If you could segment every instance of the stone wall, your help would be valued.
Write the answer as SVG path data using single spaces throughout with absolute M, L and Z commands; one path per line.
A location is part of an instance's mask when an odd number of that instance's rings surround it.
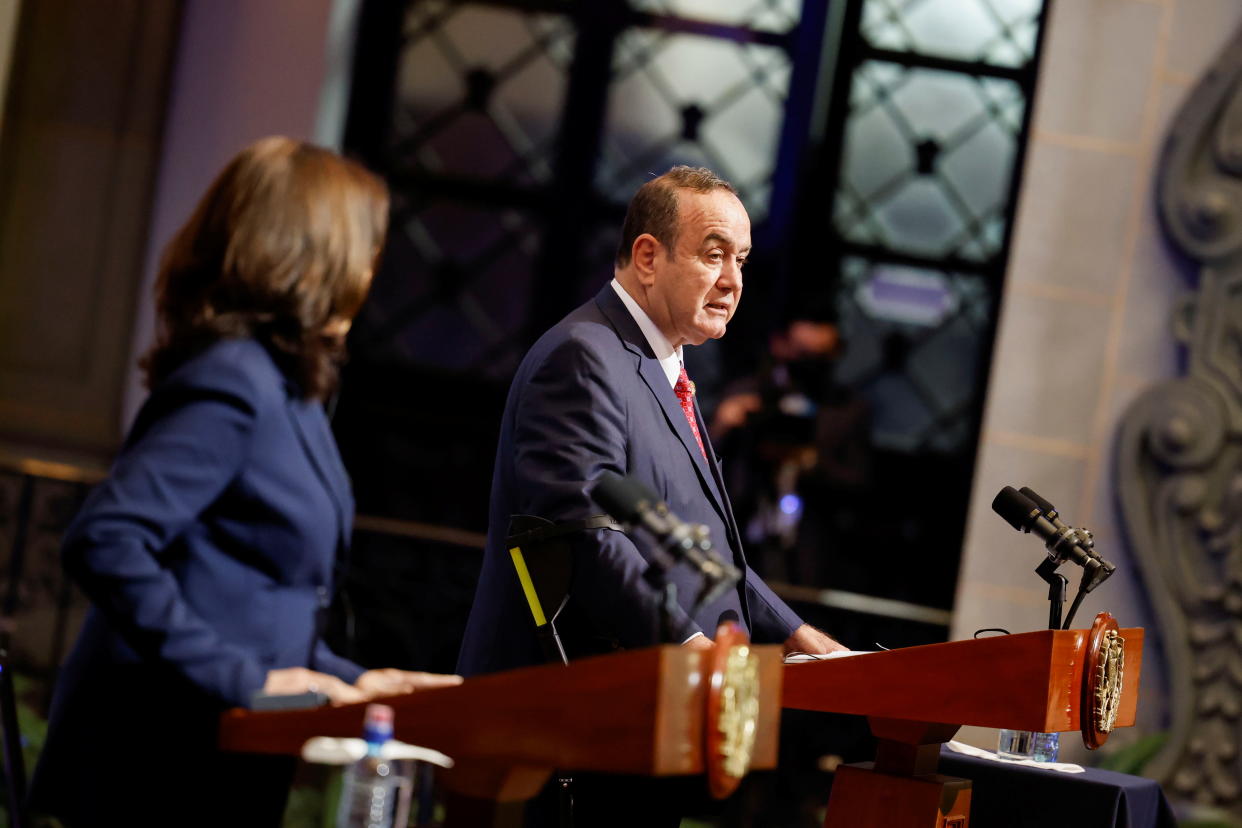
M 1094 529 L 1101 554 L 1118 565 L 1118 574 L 1086 600 L 1076 619 L 1080 627 L 1105 608 L 1125 625 L 1151 626 L 1150 610 L 1135 574 L 1117 518 L 1112 470 L 1117 419 L 1141 391 L 1177 372 L 1179 354 L 1172 335 L 1171 315 L 1195 268 L 1167 245 L 1158 226 L 1153 192 L 1155 165 L 1171 116 L 1242 21 L 1242 5 L 1233 0 L 1056 0 L 1047 26 L 1041 75 L 991 376 L 955 610 L 953 638 L 969 637 L 977 628 L 1000 626 L 1016 632 L 1043 628 L 1047 620 L 1046 586 L 1032 571 L 1042 558 L 1038 540 L 1018 534 L 991 512 L 990 502 L 1002 485 L 1030 486 L 1059 507 L 1068 523 Z M 1139 727 L 1114 737 L 1118 744 L 1168 725 L 1159 641 L 1152 638 L 1144 665 Z M 994 744 L 994 732 L 970 729 L 962 737 L 982 745 Z M 1077 739 L 1066 738 L 1064 756 L 1085 758 Z M 1078 572 L 1063 568 L 1075 587 Z

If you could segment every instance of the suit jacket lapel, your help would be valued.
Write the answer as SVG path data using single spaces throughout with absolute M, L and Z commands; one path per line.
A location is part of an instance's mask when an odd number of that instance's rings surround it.
M 739 558 L 739 563 L 744 563 L 741 553 L 742 546 L 740 542 L 740 536 L 725 483 L 720 462 L 710 441 L 708 433 L 703 424 L 704 419 L 696 398 L 694 405 L 696 417 L 700 426 L 700 434 L 704 442 L 708 456 L 713 459 L 709 462 L 712 475 L 717 485 L 724 511 L 726 527 L 733 536 L 731 540 L 738 553 L 734 556 Z
M 613 326 L 625 347 L 637 357 L 638 373 L 661 407 L 668 425 L 680 440 L 714 506 L 728 524 L 728 512 L 722 492 L 712 471 L 705 460 L 677 398 L 659 362 L 655 357 L 642 331 L 611 286 L 607 284 L 596 297 L 596 303 Z M 697 413 L 697 402 L 696 412 L 705 447 L 708 445 L 701 415 Z
M 295 431 L 317 475 L 329 493 L 337 512 L 340 544 L 347 547 L 352 528 L 353 501 L 348 478 L 340 459 L 324 415 L 313 408 L 314 404 L 291 397 L 288 410 Z

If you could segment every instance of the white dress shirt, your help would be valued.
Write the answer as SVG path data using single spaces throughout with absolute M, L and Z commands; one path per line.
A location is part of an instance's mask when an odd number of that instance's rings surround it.
M 620 298 L 646 338 L 669 381 L 671 387 L 675 387 L 682 368 L 682 347 L 674 348 L 665 335 L 659 329 L 637 302 L 615 278 L 611 282 L 611 286 Z

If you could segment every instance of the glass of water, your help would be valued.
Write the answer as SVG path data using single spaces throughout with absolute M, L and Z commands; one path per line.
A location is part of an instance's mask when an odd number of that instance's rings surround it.
M 1032 759 L 1038 762 L 1057 762 L 1059 750 L 1059 734 L 1005 729 L 1001 729 L 999 733 L 997 754 L 1003 758 L 1014 759 Z

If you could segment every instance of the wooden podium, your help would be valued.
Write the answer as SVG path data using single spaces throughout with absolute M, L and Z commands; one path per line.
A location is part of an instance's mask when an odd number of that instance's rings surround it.
M 1043 631 L 914 647 L 785 666 L 783 707 L 865 715 L 878 742 L 876 762 L 838 767 L 829 802 L 825 828 L 862 825 L 878 828 L 966 828 L 969 820 L 970 782 L 936 774 L 941 745 L 965 725 L 1048 732 L 1082 730 L 1090 748 L 1099 746 L 1112 728 L 1134 725 L 1143 645 L 1142 628 L 1119 629 L 1103 612 L 1092 630 Z M 1108 654 L 1101 655 L 1101 644 L 1124 648 L 1121 672 L 1110 672 Z
M 382 699 L 395 710 L 395 739 L 439 750 L 454 759 L 456 766 L 441 777 L 447 791 L 476 802 L 449 809 L 449 824 L 482 825 L 485 819 L 510 824 L 521 808 L 497 808 L 496 803 L 521 803 L 538 793 L 554 769 L 663 776 L 707 773 L 714 789 L 727 794 L 748 768 L 767 769 L 775 767 L 782 672 L 780 647 L 748 645 L 744 640 L 707 654 L 670 645 L 584 659 L 565 665 L 538 666 L 468 679 L 461 685 Z M 364 704 L 293 711 L 255 712 L 236 708 L 221 715 L 220 744 L 224 750 L 298 755 L 307 739 L 316 736 L 354 737 L 361 733 Z M 488 817 L 479 812 L 486 802 L 492 805 Z

